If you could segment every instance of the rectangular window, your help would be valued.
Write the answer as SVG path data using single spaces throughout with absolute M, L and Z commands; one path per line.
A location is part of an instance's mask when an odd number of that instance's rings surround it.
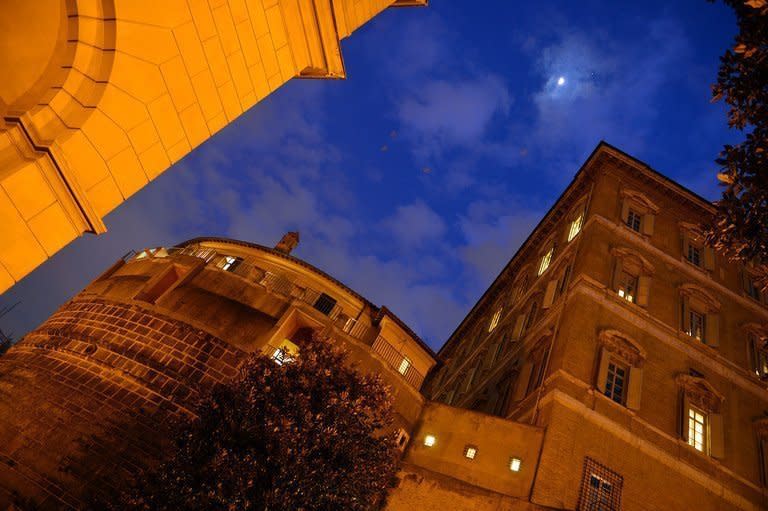
M 605 395 L 614 401 L 620 404 L 624 404 L 625 400 L 625 395 L 627 387 L 627 377 L 630 369 L 625 365 L 619 364 L 612 360 L 608 365 L 608 370 L 605 388 Z
M 225 271 L 229 271 L 231 272 L 235 270 L 239 265 L 242 261 L 242 259 L 238 257 L 230 256 L 224 256 L 218 264 L 218 267 Z
M 474 460 L 477 454 L 478 450 L 476 446 L 468 445 L 464 447 L 464 454 L 465 458 L 472 460 Z
M 702 248 L 689 243 L 688 246 L 688 250 L 686 256 L 687 260 L 692 264 L 698 267 L 700 267 L 702 263 Z
M 542 275 L 546 271 L 550 264 L 553 254 L 554 247 L 552 247 L 542 256 L 538 270 L 537 274 Z
M 700 341 L 704 342 L 705 338 L 706 328 L 705 315 L 693 310 L 689 310 L 689 318 L 690 330 L 688 333 L 690 336 L 695 338 Z
M 698 409 L 691 407 L 688 410 L 688 444 L 690 445 L 699 451 L 704 452 L 706 436 L 706 423 L 707 415 Z
M 491 321 L 489 326 L 488 331 L 491 332 L 495 329 L 498 324 L 499 323 L 502 312 L 502 308 L 499 308 L 495 313 Z
M 760 288 L 755 279 L 751 277 L 746 277 L 746 291 L 748 296 L 757 301 L 761 301 L 761 295 Z
M 560 284 L 558 294 L 561 295 L 565 293 L 568 287 L 569 280 L 571 271 L 571 267 L 569 264 L 564 271 Z
M 570 227 L 569 233 L 567 238 L 569 242 L 573 240 L 579 233 L 581 229 L 583 220 L 583 212 L 571 222 Z
M 398 372 L 402 375 L 403 375 L 407 372 L 411 365 L 410 361 L 407 357 L 403 357 L 403 358 L 398 368 Z
M 314 308 L 324 314 L 328 316 L 336 305 L 337 301 L 323 292 L 314 303 Z
M 632 209 L 630 209 L 627 216 L 627 220 L 626 225 L 636 232 L 640 232 L 641 226 L 642 217 L 639 213 Z
M 588 457 L 585 461 L 578 506 L 578 511 L 619 511 L 621 507 L 621 497 L 623 482 L 623 477 L 605 466 Z
M 622 271 L 619 277 L 617 294 L 629 302 L 634 302 L 635 300 L 638 284 L 638 277 L 631 274 L 625 271 Z

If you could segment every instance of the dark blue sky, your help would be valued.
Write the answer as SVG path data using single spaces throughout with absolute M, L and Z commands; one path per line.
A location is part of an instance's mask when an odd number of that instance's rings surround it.
M 709 102 L 720 54 L 730 45 L 736 30 L 733 14 L 724 6 L 700 0 L 651 1 L 467 2 L 434 0 L 429 8 L 388 10 L 342 43 L 348 75 L 347 81 L 294 80 L 242 116 L 108 216 L 106 236 L 86 236 L 71 244 L 0 298 L 0 306 L 23 301 L 13 313 L 0 320 L 0 327 L 20 335 L 32 328 L 129 249 L 175 243 L 199 235 L 220 235 L 273 245 L 286 230 L 300 230 L 301 242 L 295 254 L 332 274 L 377 303 L 391 307 L 436 349 L 441 345 L 602 138 L 708 198 L 717 198 L 714 160 L 722 145 L 737 136 L 727 130 L 724 105 Z

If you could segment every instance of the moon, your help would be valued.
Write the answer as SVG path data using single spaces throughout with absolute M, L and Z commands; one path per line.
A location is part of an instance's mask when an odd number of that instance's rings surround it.
M 562 86 L 564 85 L 566 81 L 564 76 L 560 76 L 557 80 L 557 82 L 556 82 L 558 86 Z

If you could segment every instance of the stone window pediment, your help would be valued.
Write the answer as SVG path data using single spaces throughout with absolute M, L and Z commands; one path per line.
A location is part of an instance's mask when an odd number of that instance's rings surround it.
M 629 202 L 633 208 L 637 208 L 641 214 L 651 214 L 655 215 L 659 213 L 660 208 L 644 194 L 638 191 L 629 189 L 625 189 L 621 191 L 621 195 L 624 200 Z
M 691 404 L 703 410 L 708 413 L 720 413 L 721 407 L 725 397 L 715 389 L 713 385 L 703 378 L 686 374 L 679 374 L 676 378 L 676 382 L 683 392 L 685 396 Z
M 613 247 L 610 251 L 611 255 L 622 261 L 622 267 L 628 270 L 633 270 L 637 272 L 637 276 L 642 274 L 652 276 L 655 272 L 655 268 L 651 262 L 639 253 L 626 247 Z
M 690 303 L 702 309 L 706 314 L 714 314 L 718 313 L 721 307 L 720 301 L 718 300 L 707 291 L 698 285 L 688 283 L 680 286 L 680 294 L 684 297 L 688 299 Z
M 616 330 L 608 330 L 601 331 L 598 337 L 599 344 L 607 351 L 623 360 L 633 367 L 642 367 L 647 356 L 646 352 L 639 343 L 625 334 Z

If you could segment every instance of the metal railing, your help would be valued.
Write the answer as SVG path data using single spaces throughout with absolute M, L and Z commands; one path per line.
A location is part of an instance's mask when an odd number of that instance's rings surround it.
M 382 336 L 378 336 L 372 346 L 373 351 L 383 358 L 394 370 L 401 374 L 406 381 L 418 390 L 423 382 L 424 376 L 414 368 L 410 360 L 387 341 Z

